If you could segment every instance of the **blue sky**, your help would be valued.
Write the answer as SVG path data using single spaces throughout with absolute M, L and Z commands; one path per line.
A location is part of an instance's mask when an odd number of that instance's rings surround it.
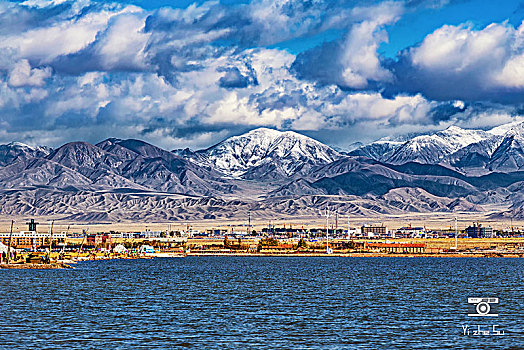
M 486 129 L 521 119 L 524 109 L 524 2 L 517 0 L 499 2 L 491 1 L 414 0 L 408 1 L 317 0 L 192 1 L 156 1 L 31 0 L 23 2 L 0 2 L 0 102 L 1 143 L 16 141 L 54 146 L 73 140 L 96 142 L 108 137 L 139 138 L 169 149 L 206 147 L 228 136 L 262 126 L 285 130 L 295 130 L 340 147 L 346 147 L 355 142 L 369 142 L 382 137 L 441 130 L 451 125 Z
M 514 26 L 519 26 L 522 21 L 524 14 L 524 2 L 520 0 L 497 1 L 487 0 L 469 1 L 465 0 L 463 1 L 451 2 L 450 4 L 437 8 L 427 8 L 405 14 L 399 21 L 388 29 L 390 44 L 384 44 L 381 48 L 381 52 L 390 57 L 395 57 L 398 51 L 421 42 L 426 36 L 444 25 L 457 25 L 468 22 L 472 23 L 476 29 L 482 28 L 492 23 L 499 23 L 507 21 Z
M 398 51 L 422 41 L 424 37 L 435 29 L 447 24 L 457 25 L 467 22 L 473 23 L 475 27 L 480 28 L 494 22 L 502 22 L 507 20 L 513 25 L 518 26 L 523 19 L 524 5 L 523 0 L 507 0 L 503 1 L 481 0 L 464 0 L 462 1 L 454 1 L 444 6 L 430 6 L 406 13 L 397 23 L 388 27 L 390 42 L 381 45 L 379 52 L 388 57 L 395 57 Z M 343 34 L 343 30 L 330 30 L 312 36 L 284 41 L 272 46 L 285 49 L 295 54 L 320 44 L 324 41 L 329 41 L 337 39 Z M 177 1 L 161 0 L 134 0 L 130 1 L 120 1 L 122 3 L 135 5 L 152 10 L 163 7 L 185 8 L 194 3 L 201 4 L 206 1 L 191 1 L 181 0 Z M 220 3 L 230 6 L 249 3 L 249 1 L 225 0 Z

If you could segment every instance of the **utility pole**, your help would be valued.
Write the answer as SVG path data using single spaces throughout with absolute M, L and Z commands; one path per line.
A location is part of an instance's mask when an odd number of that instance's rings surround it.
M 7 260 L 6 261 L 8 265 L 10 261 L 11 248 L 12 242 L 12 236 L 14 220 L 11 221 L 11 226 L 9 239 L 8 244 L 7 256 Z
M 335 236 L 338 231 L 338 209 L 336 209 L 335 222 L 335 232 L 334 234 Z
M 348 228 L 348 232 L 347 232 L 350 239 L 352 238 L 350 232 L 350 218 L 348 214 L 347 220 Z
M 455 216 L 455 250 L 459 249 L 458 248 L 457 244 L 458 230 L 457 223 L 457 219 Z
M 325 213 L 326 219 L 326 253 L 328 254 L 330 253 L 329 244 L 329 215 L 330 217 L 329 210 L 329 206 L 327 206 L 326 209 L 326 215 Z
M 248 233 L 247 231 L 248 237 L 251 231 L 250 229 L 251 225 L 251 213 L 252 212 L 248 211 Z
M 83 247 L 85 240 L 87 236 L 87 233 L 89 229 L 89 228 L 88 226 L 86 230 L 83 230 L 83 234 L 84 233 L 80 248 L 79 249 L 77 253 L 77 260 L 78 258 L 80 253 Z
M 63 246 L 61 251 L 60 253 L 61 255 L 65 253 L 65 249 L 67 240 L 67 236 L 70 228 L 70 225 L 68 225 L 66 232 L 66 233 Z
M 52 240 L 53 230 L 54 220 L 53 220 L 50 227 L 50 234 L 49 241 L 50 239 L 49 246 L 49 261 L 51 261 L 52 244 Z

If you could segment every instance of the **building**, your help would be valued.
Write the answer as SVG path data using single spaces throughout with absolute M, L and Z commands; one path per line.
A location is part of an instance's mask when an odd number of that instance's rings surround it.
M 26 223 L 28 226 L 28 231 L 13 232 L 12 236 L 9 232 L 7 233 L 0 233 L 0 241 L 5 244 L 8 245 L 11 236 L 11 246 L 18 248 L 28 248 L 37 247 L 50 244 L 50 238 L 52 238 L 54 244 L 61 244 L 65 243 L 66 237 L 66 233 L 62 232 L 56 233 L 44 233 L 36 231 L 38 223 L 31 219 L 31 221 Z
M 164 237 L 166 236 L 165 232 L 161 231 L 155 231 L 147 230 L 141 232 L 139 237 L 141 238 L 148 239 L 152 239 Z
M 493 231 L 492 227 L 483 227 L 482 224 L 478 224 L 473 223 L 473 225 L 465 229 L 465 234 L 466 232 L 467 237 L 474 238 L 492 238 L 493 236 Z
M 350 228 L 348 231 L 347 229 L 343 231 L 344 235 L 341 235 L 341 239 L 342 238 L 350 239 L 361 235 L 361 229 L 359 228 Z
M 373 226 L 365 225 L 361 227 L 361 232 L 364 237 L 385 237 L 388 235 L 388 231 L 387 227 L 383 226 Z
M 396 230 L 395 237 L 398 238 L 426 238 L 426 231 L 425 227 L 413 227 L 409 225 L 410 226 L 402 227 Z
M 206 229 L 205 235 L 210 236 L 222 236 L 227 235 L 228 231 L 227 229 L 219 229 L 213 228 L 211 229 Z
M 91 245 L 96 246 L 96 245 L 108 243 L 109 245 L 111 242 L 111 235 L 106 233 L 102 233 L 104 234 L 90 234 L 86 236 L 86 240 L 88 245 Z
M 120 235 L 121 237 L 118 238 L 127 239 L 131 239 L 138 238 L 140 237 L 140 233 L 134 232 L 121 232 Z

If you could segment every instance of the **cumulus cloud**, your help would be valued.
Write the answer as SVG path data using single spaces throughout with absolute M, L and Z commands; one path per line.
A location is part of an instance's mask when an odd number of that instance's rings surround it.
M 396 84 L 390 87 L 394 91 L 422 92 L 431 99 L 445 100 L 460 99 L 472 101 L 477 100 L 494 101 L 508 103 L 522 102 L 522 96 L 524 88 L 524 22 L 517 29 L 506 23 L 493 23 L 478 31 L 468 24 L 456 26 L 446 25 L 436 30 L 430 34 L 417 46 L 407 49 L 403 52 L 399 61 L 392 65 L 396 73 Z
M 256 0 L 246 3 L 227 5 L 214 1 L 191 5 L 186 8 L 165 8 L 146 10 L 135 6 L 88 1 L 36 1 L 20 3 L 0 3 L 0 112 L 0 142 L 19 141 L 56 145 L 78 139 L 95 142 L 106 137 L 140 138 L 168 148 L 205 147 L 231 134 L 262 126 L 317 132 L 319 138 L 331 142 L 333 133 L 340 135 L 340 142 L 368 141 L 390 134 L 435 129 L 470 119 L 479 125 L 496 124 L 496 118 L 490 119 L 481 112 L 488 109 L 491 114 L 512 118 L 511 106 L 493 103 L 486 107 L 484 102 L 471 100 L 498 89 L 514 99 L 522 87 L 522 26 L 514 28 L 505 23 L 478 30 L 466 25 L 441 27 L 415 47 L 406 49 L 397 61 L 385 63 L 378 53 L 379 44 L 388 41 L 387 26 L 395 23 L 410 6 L 443 6 L 441 1 L 387 1 L 372 4 L 364 0 L 346 1 Z M 286 40 L 306 38 L 333 29 L 342 33 L 339 38 L 297 55 L 266 47 Z M 449 97 L 437 95 L 449 91 Z
M 380 44 L 388 40 L 387 34 L 383 27 L 394 22 L 399 19 L 404 9 L 403 4 L 396 2 L 384 2 L 378 6 L 370 8 L 355 8 L 353 12 L 366 19 L 352 25 L 344 37 L 334 42 L 329 42 L 300 54 L 292 67 L 300 77 L 317 81 L 326 84 L 336 84 L 340 86 L 356 89 L 365 89 L 373 82 L 384 82 L 392 80 L 392 73 L 382 66 L 377 50 Z
M 44 21 L 43 24 L 35 23 L 26 30 L 21 32 L 17 30 L 7 33 L 0 38 L 0 49 L 10 49 L 15 51 L 19 57 L 27 59 L 38 64 L 50 64 L 58 57 L 78 52 L 96 40 L 97 34 L 102 30 L 106 28 L 110 19 L 124 12 L 129 12 L 135 10 L 130 7 L 123 9 L 107 5 L 101 6 L 96 10 L 80 6 L 68 7 L 65 14 L 60 4 L 58 12 L 54 22 Z M 36 22 L 40 17 L 40 11 L 32 7 L 21 6 L 8 9 L 5 14 L 12 15 L 11 10 L 15 12 L 23 12 L 29 22 Z M 56 8 L 54 2 L 49 2 L 46 7 Z M 50 8 L 43 8 L 41 12 L 50 12 Z
M 493 78 L 495 83 L 500 86 L 504 86 L 510 88 L 515 88 L 520 90 L 524 90 L 524 53 L 520 53 L 522 54 L 512 57 L 506 61 L 502 69 L 498 72 L 497 72 Z
M 219 71 L 225 72 L 224 76 L 219 79 L 219 86 L 227 88 L 244 88 L 250 85 L 254 84 L 254 85 L 258 84 L 257 77 L 256 79 L 256 74 L 252 68 L 248 74 L 244 75 L 239 69 L 238 67 L 230 67 L 228 68 L 220 68 Z
M 31 104 L 31 113 L 21 120 L 14 118 L 8 120 L 8 130 L 16 130 L 22 127 L 43 131 L 47 139 L 52 130 L 59 130 L 64 142 L 78 129 L 82 136 L 94 142 L 105 136 L 110 138 L 112 131 L 122 138 L 123 130 L 135 132 L 135 136 L 163 145 L 172 142 L 172 147 L 198 146 L 205 140 L 249 127 L 264 126 L 299 130 L 340 129 L 356 123 L 370 122 L 392 125 L 405 122 L 416 124 L 431 123 L 426 114 L 434 105 L 420 96 L 398 96 L 393 99 L 385 99 L 378 93 L 360 93 L 348 94 L 335 86 L 319 86 L 296 78 L 288 69 L 296 56 L 278 50 L 250 49 L 237 54 L 206 60 L 204 69 L 180 73 L 179 79 L 181 88 L 173 86 L 161 75 L 145 72 L 129 73 L 116 76 L 109 73 L 86 73 L 78 77 L 72 76 L 63 77 L 54 83 L 63 87 L 58 91 L 52 91 L 49 98 Z M 240 71 L 251 71 L 258 83 L 242 89 L 225 87 L 219 83 L 229 67 L 241 67 Z M 90 132 L 84 131 L 88 125 L 92 127 Z M 27 124 L 27 118 L 33 119 L 31 123 Z
M 145 49 L 150 35 L 144 32 L 145 22 L 145 16 L 141 16 L 136 14 L 126 14 L 115 17 L 111 20 L 107 28 L 103 33 L 99 33 L 97 42 L 92 49 L 100 59 L 100 63 L 104 70 L 122 70 L 133 69 L 142 71 L 147 69 L 148 64 Z
M 27 86 L 43 86 L 45 82 L 45 79 L 51 77 L 51 69 L 48 67 L 40 68 L 31 68 L 28 60 L 24 59 L 16 63 L 12 69 L 9 73 L 9 77 L 8 81 L 10 86 L 16 87 Z

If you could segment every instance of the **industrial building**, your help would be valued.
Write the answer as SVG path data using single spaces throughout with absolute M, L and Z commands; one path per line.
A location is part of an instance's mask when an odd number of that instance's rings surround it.
M 492 227 L 483 227 L 482 224 L 474 223 L 472 224 L 474 225 L 467 227 L 465 230 L 466 235 L 467 233 L 467 237 L 474 238 L 492 238 L 493 236 L 493 231 Z

